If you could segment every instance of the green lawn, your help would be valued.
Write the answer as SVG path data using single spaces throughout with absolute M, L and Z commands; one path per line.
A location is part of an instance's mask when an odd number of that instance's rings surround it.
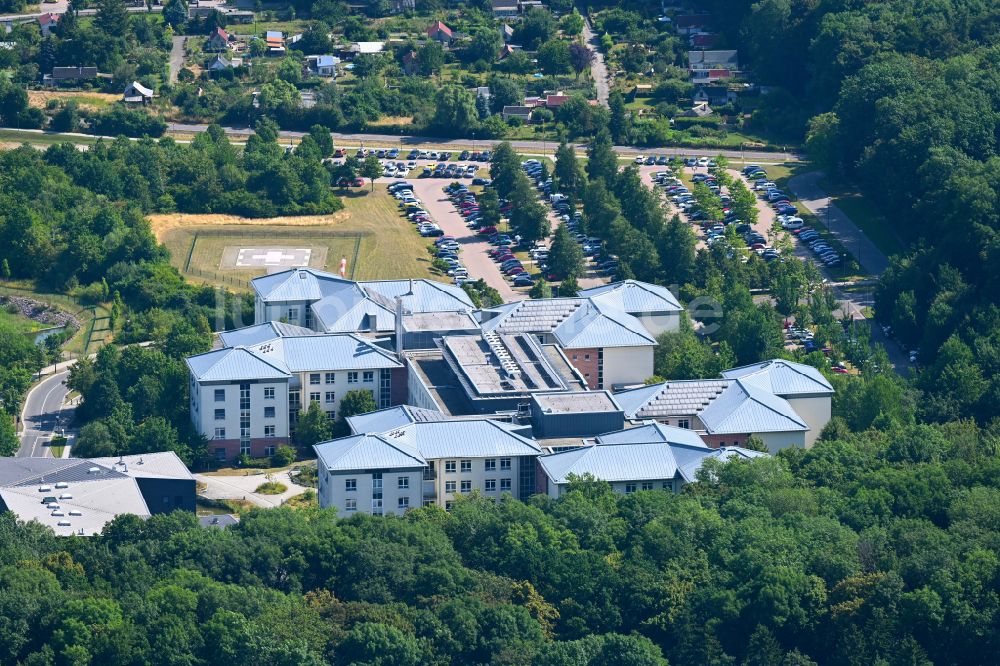
M 90 353 L 95 352 L 112 338 L 112 332 L 106 329 L 106 323 L 109 312 L 104 306 L 96 306 L 95 308 L 85 307 L 68 295 L 36 291 L 34 285 L 29 282 L 19 281 L 1 281 L 0 286 L 0 295 L 15 295 L 29 298 L 58 307 L 75 315 L 82 327 L 63 346 L 64 353 L 69 356 L 77 356 L 85 352 Z
M 889 223 L 859 192 L 847 185 L 835 182 L 829 178 L 823 178 L 820 182 L 820 186 L 830 195 L 834 202 L 866 235 L 886 256 L 890 256 L 902 253 L 905 248 L 903 243 L 892 229 Z
M 54 133 L 41 133 L 13 130 L 0 130 L 0 142 L 15 143 L 25 143 L 37 145 L 49 145 L 70 142 L 77 144 L 92 144 L 96 142 L 96 137 L 80 136 L 67 137 Z
M 34 321 L 15 312 L 10 312 L 4 308 L 0 308 L 0 326 L 12 328 L 20 333 L 27 334 L 43 329 L 45 326 Z

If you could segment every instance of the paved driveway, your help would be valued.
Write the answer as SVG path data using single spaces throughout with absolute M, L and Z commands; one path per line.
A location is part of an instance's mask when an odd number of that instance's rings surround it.
M 199 494 L 209 499 L 224 499 L 245 500 L 262 507 L 278 507 L 288 499 L 306 492 L 309 488 L 298 485 L 292 481 L 287 470 L 273 475 L 273 480 L 284 484 L 288 489 L 280 495 L 267 495 L 256 493 L 255 489 L 267 480 L 266 475 L 248 470 L 250 474 L 246 476 L 228 476 L 208 474 L 195 474 L 196 481 L 205 484 L 205 490 Z
M 595 55 L 591 65 L 591 74 L 595 84 L 597 99 L 600 104 L 606 107 L 609 105 L 609 77 L 604 58 L 604 54 L 600 51 L 598 39 L 592 31 L 590 24 L 589 19 L 585 19 L 582 35 L 584 41 L 593 51 Z
M 174 36 L 172 39 L 172 45 L 169 60 L 169 79 L 171 83 L 176 83 L 178 79 L 178 74 L 183 65 L 184 59 L 184 46 L 186 37 L 182 36 Z

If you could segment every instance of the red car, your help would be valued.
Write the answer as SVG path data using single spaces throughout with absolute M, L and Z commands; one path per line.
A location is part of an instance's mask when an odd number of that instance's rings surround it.
M 356 187 L 362 187 L 366 184 L 364 179 L 359 177 L 360 178 L 356 178 L 351 181 L 351 186 Z
M 478 234 L 481 235 L 490 235 L 498 232 L 495 226 L 487 226 L 479 229 Z
M 524 268 L 520 266 L 514 266 L 506 271 L 507 275 L 512 277 L 520 274 L 525 272 Z

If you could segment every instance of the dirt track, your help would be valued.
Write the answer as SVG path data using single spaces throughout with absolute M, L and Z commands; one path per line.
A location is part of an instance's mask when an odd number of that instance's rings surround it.
M 342 210 L 332 214 L 312 216 L 282 216 L 270 218 L 248 218 L 225 214 L 188 214 L 180 213 L 158 214 L 148 215 L 152 230 L 158 241 L 162 242 L 166 233 L 183 227 L 202 226 L 240 225 L 249 226 L 335 226 L 343 223 L 351 218 L 351 211 Z

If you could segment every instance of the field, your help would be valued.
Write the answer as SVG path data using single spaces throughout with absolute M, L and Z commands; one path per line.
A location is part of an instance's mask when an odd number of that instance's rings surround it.
M 96 92 L 51 91 L 46 90 L 42 91 L 27 91 L 30 106 L 44 109 L 49 100 L 56 100 L 62 102 L 73 100 L 77 102 L 82 109 L 89 110 L 103 110 L 121 99 L 120 95 Z
M 12 328 L 14 330 L 21 333 L 28 334 L 45 328 L 43 325 L 17 313 L 9 312 L 0 306 L 0 326 Z
M 232 267 L 235 250 L 255 248 L 244 256 L 260 257 L 267 250 L 298 256 L 292 249 L 310 249 L 309 265 L 333 272 L 338 272 L 341 257 L 347 257 L 347 277 L 360 280 L 431 276 L 429 255 L 426 250 L 428 244 L 399 213 L 395 200 L 378 184 L 374 192 L 355 190 L 344 195 L 345 209 L 333 215 L 250 219 L 227 215 L 164 214 L 150 216 L 154 233 L 170 252 L 172 264 L 193 280 L 247 290 L 249 279 L 265 273 L 266 267 Z M 271 270 L 283 270 L 280 266 L 274 265 Z

